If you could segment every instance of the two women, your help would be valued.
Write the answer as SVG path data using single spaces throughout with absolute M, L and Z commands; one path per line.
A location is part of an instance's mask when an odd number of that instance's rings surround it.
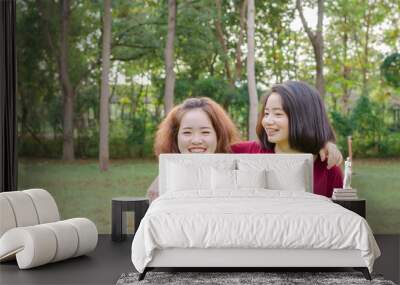
M 335 166 L 328 169 L 324 154 L 329 153 L 330 160 L 340 164 L 342 157 L 334 144 L 330 143 L 335 140 L 334 133 L 329 123 L 323 103 L 317 91 L 306 83 L 295 81 L 289 81 L 273 86 L 263 105 L 263 110 L 260 114 L 257 126 L 257 134 L 260 141 L 255 141 L 236 143 L 238 139 L 236 128 L 227 114 L 218 104 L 208 98 L 194 98 L 188 99 L 173 109 L 160 125 L 155 142 L 155 155 L 162 153 L 212 153 L 216 152 L 223 153 L 231 152 L 236 153 L 287 153 L 304 152 L 314 154 L 314 193 L 330 197 L 334 187 L 341 187 L 342 179 L 341 169 Z M 158 196 L 157 178 L 148 189 L 150 201 Z

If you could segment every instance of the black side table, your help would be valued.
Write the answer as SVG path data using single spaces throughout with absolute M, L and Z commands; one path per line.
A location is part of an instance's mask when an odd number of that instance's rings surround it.
M 149 202 L 147 198 L 141 197 L 117 197 L 112 199 L 112 241 L 121 241 L 126 239 L 126 228 L 127 230 L 126 215 L 123 213 L 133 211 L 135 214 L 135 229 L 133 234 L 135 234 L 139 226 L 140 222 L 144 216 L 149 206 Z
M 342 206 L 343 207 L 356 213 L 364 218 L 366 218 L 366 201 L 365 199 L 349 200 L 334 200 L 332 199 L 333 202 Z

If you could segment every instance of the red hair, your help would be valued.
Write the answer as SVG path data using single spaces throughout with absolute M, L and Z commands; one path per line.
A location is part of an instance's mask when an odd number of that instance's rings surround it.
M 227 153 L 231 152 L 231 145 L 239 140 L 238 132 L 233 122 L 223 108 L 217 103 L 211 99 L 206 97 L 201 97 L 199 98 L 191 98 L 187 99 L 181 104 L 174 107 L 160 124 L 155 139 L 154 148 L 154 152 L 156 156 L 162 153 L 180 153 L 178 146 L 177 137 L 181 121 L 184 114 L 190 110 L 197 109 L 197 108 L 203 110 L 209 117 L 216 132 L 217 140 L 217 144 L 216 153 Z

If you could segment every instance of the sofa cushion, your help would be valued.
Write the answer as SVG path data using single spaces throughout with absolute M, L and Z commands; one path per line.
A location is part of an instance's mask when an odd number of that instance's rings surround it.
M 59 221 L 59 212 L 55 201 L 49 192 L 42 189 L 31 189 L 22 191 L 13 191 L 0 193 L 0 262 L 10 260 L 17 259 L 18 266 L 22 269 L 26 269 L 88 253 L 96 247 L 98 239 L 97 228 L 93 222 L 84 218 L 76 218 L 63 221 Z
M 96 247 L 98 239 L 98 235 L 96 227 L 93 222 L 85 218 L 76 218 L 52 223 L 24 227 L 19 227 L 11 229 L 4 234 L 0 239 L 0 261 L 12 259 L 16 257 L 18 265 L 20 269 L 27 269 L 81 255 L 85 254 L 91 251 Z
M 6 260 L 16 257 L 18 265 L 20 269 L 26 269 L 42 265 L 51 262 L 55 255 L 57 250 L 57 240 L 52 230 L 41 225 L 34 225 L 36 226 L 20 227 L 14 228 L 6 232 L 0 239 L 0 261 L 4 259 Z
M 21 192 L 28 194 L 34 203 L 35 208 L 38 216 L 38 220 L 39 224 L 54 222 L 59 221 L 60 217 L 57 205 L 54 199 L 48 191 L 41 189 L 28 189 Z
M 7 199 L 13 211 L 15 222 L 17 227 L 35 225 L 39 223 L 37 212 L 34 204 L 30 196 L 22 191 L 13 191 L 9 192 L 4 192 L 0 194 Z
M 65 221 L 58 221 L 58 222 L 43 224 L 43 227 L 49 228 L 55 236 L 57 241 L 57 249 L 55 254 L 51 261 L 51 262 L 55 262 L 69 258 L 74 256 L 77 251 L 78 247 L 79 238 L 78 233 L 73 226 L 69 223 Z
M 71 224 L 75 229 L 78 234 L 79 240 L 78 246 L 76 251 L 73 257 L 79 256 L 87 253 L 95 249 L 98 241 L 98 234 L 97 229 L 94 223 L 90 220 L 86 218 L 71 218 L 73 219 L 64 220 L 63 222 Z
M 9 201 L 4 195 L 1 195 L 4 193 L 0 193 L 0 237 L 7 231 L 17 226 L 16 221 L 13 210 Z

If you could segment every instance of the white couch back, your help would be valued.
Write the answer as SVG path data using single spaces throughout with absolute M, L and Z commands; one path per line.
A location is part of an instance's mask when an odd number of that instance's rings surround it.
M 237 187 L 239 183 L 250 185 L 258 184 L 257 180 L 262 180 L 265 172 L 265 188 L 273 190 L 284 190 L 313 192 L 313 156 L 310 154 L 161 154 L 159 159 L 159 191 L 160 195 L 168 191 L 183 191 L 187 188 L 198 189 L 206 191 L 216 187 L 222 187 L 229 191 L 230 185 Z
M 58 208 L 54 199 L 48 191 L 41 189 L 28 189 L 30 190 L 4 192 L 0 193 L 0 237 L 10 229 L 17 227 L 33 226 L 34 225 L 59 221 L 60 219 Z

